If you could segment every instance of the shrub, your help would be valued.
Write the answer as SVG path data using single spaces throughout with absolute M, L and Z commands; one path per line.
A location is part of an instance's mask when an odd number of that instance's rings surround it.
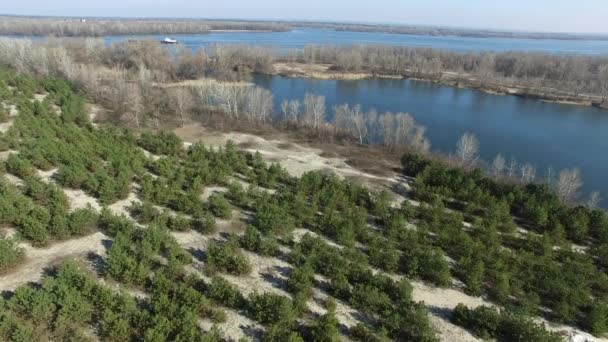
M 340 341 L 340 334 L 338 328 L 338 321 L 335 315 L 335 303 L 333 299 L 329 298 L 326 303 L 327 313 L 318 318 L 313 324 L 310 331 L 312 338 L 312 340 L 320 342 L 329 342 Z
M 501 312 L 494 308 L 483 306 L 478 307 L 475 309 L 471 309 L 460 303 L 454 310 L 451 317 L 452 322 L 467 329 L 477 336 L 486 339 L 494 338 L 500 341 L 533 341 L 554 342 L 561 341 L 561 337 L 554 333 L 547 331 L 544 327 L 523 316 L 505 312 Z
M 16 242 L 12 239 L 0 238 L 0 274 L 6 271 L 15 266 L 24 259 L 25 255 L 24 251 L 18 247 Z
M 215 216 L 222 219 L 229 219 L 232 214 L 232 209 L 230 203 L 225 199 L 223 195 L 214 194 L 210 196 L 208 201 L 209 209 L 213 214 Z
M 251 267 L 245 255 L 241 251 L 238 245 L 238 240 L 232 238 L 227 242 L 222 244 L 215 242 L 210 243 L 207 250 L 207 270 L 209 273 L 213 273 L 217 271 L 229 273 L 235 275 L 242 275 L 247 274 L 251 271 Z
M 240 243 L 243 248 L 252 252 L 265 256 L 274 256 L 278 255 L 279 251 L 279 247 L 278 243 L 274 237 L 270 236 L 266 237 L 261 234 L 255 227 L 250 225 L 246 229 L 244 236 L 240 239 Z
M 205 293 L 209 298 L 218 302 L 228 307 L 236 309 L 242 309 L 246 304 L 246 300 L 237 288 L 236 288 L 226 280 L 220 277 L 215 276 L 212 280 L 208 286 Z
M 98 217 L 97 213 L 90 207 L 76 210 L 69 215 L 69 221 L 68 226 L 70 234 L 75 236 L 78 235 L 83 235 L 92 232 L 96 228 Z
M 290 232 L 294 227 L 294 221 L 286 207 L 274 201 L 266 201 L 258 202 L 258 206 L 255 214 L 254 224 L 259 230 L 265 234 L 270 233 L 281 234 Z
M 248 311 L 252 318 L 263 324 L 272 324 L 284 321 L 289 321 L 292 316 L 292 302 L 286 297 L 269 293 L 259 294 L 254 292 L 249 297 Z
M 172 132 L 161 132 L 157 134 L 145 132 L 146 133 L 142 133 L 138 141 L 138 145 L 154 154 L 176 155 L 180 154 L 183 150 L 183 144 L 180 138 Z
M 7 172 L 12 174 L 23 179 L 33 176 L 35 174 L 35 170 L 32 164 L 27 160 L 22 158 L 17 154 L 11 153 L 7 159 L 5 163 Z

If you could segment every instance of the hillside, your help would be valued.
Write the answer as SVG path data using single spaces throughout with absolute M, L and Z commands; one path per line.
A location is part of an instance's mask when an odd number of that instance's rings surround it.
M 0 339 L 14 341 L 60 340 L 159 341 L 215 341 L 247 339 L 267 341 L 437 341 L 473 341 L 486 338 L 508 341 L 558 341 L 569 335 L 600 336 L 607 331 L 608 257 L 608 219 L 603 212 L 562 206 L 548 190 L 496 183 L 478 174 L 459 171 L 416 155 L 405 155 L 403 174 L 385 177 L 359 171 L 337 158 L 326 158 L 314 149 L 238 134 L 203 135 L 186 144 L 175 133 L 138 132 L 102 123 L 92 124 L 85 102 L 67 82 L 53 79 L 36 79 L 6 71 L 0 71 L 0 158 L 4 161 L 0 186 L 0 290 L 7 291 L 0 305 Z M 377 191 L 345 177 L 363 178 L 385 191 Z

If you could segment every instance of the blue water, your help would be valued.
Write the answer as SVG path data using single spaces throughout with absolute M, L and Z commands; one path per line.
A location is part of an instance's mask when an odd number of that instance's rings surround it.
M 453 152 L 458 138 L 465 132 L 473 132 L 480 142 L 480 157 L 489 162 L 500 152 L 508 159 L 512 157 L 521 163 L 529 162 L 537 167 L 537 176 L 543 176 L 548 166 L 558 169 L 577 167 L 581 169 L 584 181 L 583 192 L 599 191 L 608 197 L 608 112 L 596 108 L 552 103 L 512 96 L 493 95 L 474 90 L 438 85 L 429 82 L 409 80 L 373 79 L 352 81 L 330 80 L 316 80 L 256 75 L 253 82 L 272 91 L 275 103 L 275 110 L 279 111 L 279 104 L 284 100 L 301 99 L 308 93 L 326 96 L 327 109 L 342 103 L 361 104 L 364 110 L 375 109 L 379 111 L 409 112 L 418 123 L 426 127 L 433 150 L 448 153 Z
M 180 35 L 172 36 L 187 47 L 193 49 L 197 49 L 205 46 L 222 43 L 231 44 L 248 44 L 268 46 L 280 49 L 297 48 L 301 49 L 308 45 L 313 44 L 350 45 L 359 44 L 392 45 L 418 47 L 429 47 L 463 52 L 470 51 L 531 51 L 564 54 L 608 55 L 608 41 L 586 40 L 544 40 L 522 39 L 492 38 L 481 38 L 450 36 L 430 36 L 378 33 L 336 31 L 319 29 L 298 28 L 288 32 L 219 32 L 197 35 Z M 165 36 L 151 36 L 111 36 L 105 37 L 106 44 L 133 38 L 148 38 L 160 40 Z

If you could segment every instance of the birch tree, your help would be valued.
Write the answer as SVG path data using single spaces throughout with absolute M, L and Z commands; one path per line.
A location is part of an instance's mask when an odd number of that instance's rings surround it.
M 174 105 L 180 121 L 181 127 L 185 127 L 186 117 L 187 113 L 190 111 L 193 105 L 193 99 L 192 94 L 190 90 L 184 87 L 176 87 L 171 90 L 170 94 L 173 99 Z
M 495 178 L 497 178 L 501 176 L 505 170 L 506 165 L 506 161 L 502 154 L 498 154 L 494 159 L 491 166 L 491 175 Z
M 463 134 L 457 143 L 456 156 L 461 166 L 467 168 L 473 165 L 476 161 L 479 148 L 479 143 L 476 137 L 471 133 L 468 132 Z
M 556 191 L 559 197 L 564 201 L 573 201 L 578 194 L 578 192 L 582 186 L 582 181 L 579 169 L 565 169 L 560 171 L 558 178 L 557 187 Z
M 601 196 L 599 192 L 596 191 L 591 193 L 587 202 L 587 206 L 590 208 L 598 208 L 602 200 Z
M 524 183 L 529 183 L 533 181 L 536 177 L 536 168 L 532 165 L 529 163 L 524 163 L 520 168 L 521 177 L 521 181 Z

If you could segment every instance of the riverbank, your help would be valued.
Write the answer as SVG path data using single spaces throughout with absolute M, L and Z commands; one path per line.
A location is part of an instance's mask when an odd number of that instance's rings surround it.
M 278 62 L 273 64 L 273 70 L 268 74 L 288 77 L 327 80 L 360 80 L 373 78 L 392 79 L 411 79 L 431 82 L 437 84 L 473 89 L 496 95 L 508 95 L 570 105 L 588 106 L 608 110 L 608 103 L 599 96 L 587 94 L 576 94 L 545 87 L 533 88 L 527 86 L 480 80 L 470 75 L 451 72 L 443 72 L 431 75 L 408 71 L 401 75 L 387 74 L 380 74 L 368 72 L 344 72 L 335 70 L 332 64 L 316 64 L 285 62 Z

